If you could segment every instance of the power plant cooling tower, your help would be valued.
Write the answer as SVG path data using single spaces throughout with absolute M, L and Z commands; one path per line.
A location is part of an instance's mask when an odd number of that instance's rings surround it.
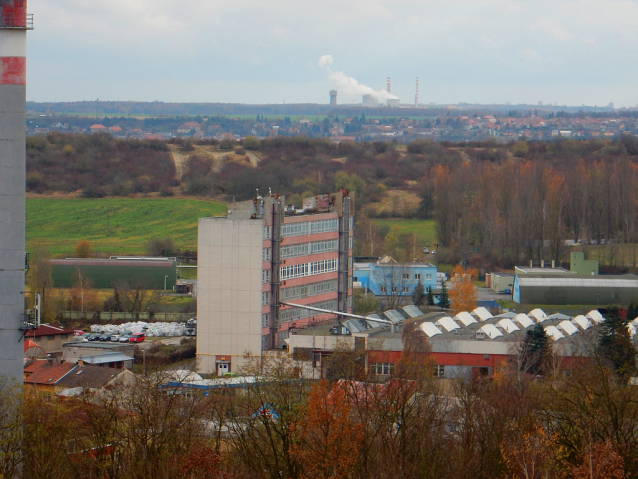
M 0 0 L 0 376 L 6 376 L 21 382 L 23 367 L 23 351 L 21 341 L 23 335 L 25 306 L 24 301 L 25 267 L 25 160 L 26 58 L 26 31 L 33 28 L 32 15 L 26 14 L 26 0 Z

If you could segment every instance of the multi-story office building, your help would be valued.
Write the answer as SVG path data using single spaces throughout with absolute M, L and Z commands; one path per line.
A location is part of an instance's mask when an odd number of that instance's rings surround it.
M 290 303 L 327 310 L 352 313 L 352 257 L 354 194 L 343 191 L 304 199 L 302 209 L 286 206 L 283 197 L 272 195 L 230 205 L 227 217 L 200 218 L 198 240 L 198 314 L 197 354 L 200 372 L 223 374 L 238 369 L 244 362 L 244 356 L 260 356 L 263 350 L 283 347 L 291 329 L 337 318 L 337 313 L 324 313 L 286 304 Z

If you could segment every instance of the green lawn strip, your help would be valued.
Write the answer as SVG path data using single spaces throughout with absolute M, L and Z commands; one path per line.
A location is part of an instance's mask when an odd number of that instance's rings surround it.
M 377 219 L 373 220 L 373 223 L 378 226 L 386 225 L 390 228 L 389 234 L 396 224 L 397 228 L 398 235 L 414 233 L 417 238 L 417 243 L 418 247 L 422 248 L 427 246 L 431 251 L 435 250 L 436 235 L 435 220 L 402 219 L 404 218 L 394 218 L 390 219 Z
M 50 254 L 54 257 L 70 255 L 77 241 L 88 240 L 96 252 L 118 255 L 138 255 L 145 254 L 145 246 L 151 238 L 172 238 L 181 250 L 194 250 L 197 246 L 197 232 L 198 218 L 222 215 L 226 213 L 226 205 L 215 201 L 177 198 L 135 198 L 69 199 L 27 198 L 26 230 L 27 250 L 33 249 L 34 243 L 40 243 L 49 248 Z

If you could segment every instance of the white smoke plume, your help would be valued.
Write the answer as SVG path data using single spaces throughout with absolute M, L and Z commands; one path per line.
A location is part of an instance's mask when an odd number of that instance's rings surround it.
M 326 54 L 328 55 L 324 55 L 319 59 L 318 64 L 319 67 L 323 67 L 333 63 L 334 59 L 333 59 L 332 55 Z
M 325 66 L 328 71 L 328 76 L 330 81 L 338 92 L 346 96 L 360 96 L 369 94 L 375 96 L 378 100 L 397 99 L 398 97 L 389 93 L 385 89 L 375 90 L 370 87 L 361 84 L 355 79 L 346 75 L 344 72 L 334 72 L 327 66 L 333 63 L 334 60 L 332 55 L 324 55 L 318 60 L 318 64 L 321 68 Z

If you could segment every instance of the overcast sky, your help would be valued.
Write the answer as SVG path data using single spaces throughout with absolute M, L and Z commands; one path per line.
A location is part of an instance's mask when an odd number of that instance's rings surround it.
M 29 11 L 35 15 L 35 30 L 28 32 L 28 100 L 39 101 L 110 100 L 265 103 L 327 103 L 336 78 L 349 78 L 376 90 L 385 88 L 386 77 L 392 77 L 392 92 L 404 102 L 414 103 L 416 76 L 420 81 L 420 103 L 542 103 L 638 106 L 638 0 L 320 0 L 29 0 Z M 339 103 L 361 102 L 361 96 L 339 92 Z M 319 58 L 329 54 L 333 61 L 320 67 Z

